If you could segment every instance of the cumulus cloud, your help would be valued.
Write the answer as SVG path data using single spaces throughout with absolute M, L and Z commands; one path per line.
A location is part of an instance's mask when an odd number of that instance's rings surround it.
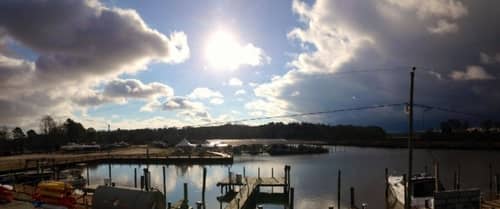
M 215 91 L 208 88 L 202 87 L 198 88 L 195 88 L 187 97 L 191 99 L 201 99 L 218 98 L 222 98 L 223 96 L 219 91 Z
M 30 121 L 38 115 L 57 112 L 71 115 L 73 110 L 79 108 L 73 104 L 91 105 L 108 102 L 106 95 L 96 96 L 91 93 L 101 83 L 114 79 L 125 73 L 133 73 L 145 69 L 150 62 L 180 63 L 189 58 L 189 50 L 186 33 L 174 32 L 167 36 L 149 27 L 134 10 L 117 8 L 108 8 L 96 1 L 85 0 L 83 1 L 0 1 L 0 40 L 10 39 L 20 47 L 29 49 L 36 55 L 34 60 L 22 57 L 22 55 L 8 53 L 4 41 L 0 41 L 0 85 L 2 92 L 0 98 L 5 105 L 16 104 L 20 107 L 29 107 L 31 102 L 37 104 L 33 110 L 19 110 L 12 113 L 7 113 L 4 105 L 0 110 L 0 123 L 21 125 Z M 119 94 L 123 97 L 130 96 L 135 98 L 149 95 L 148 91 L 162 91 L 167 94 L 169 90 L 166 86 L 151 84 L 152 86 L 135 86 L 136 89 L 117 91 L 111 89 L 110 95 Z M 131 87 L 135 81 L 128 81 L 120 85 Z M 82 94 L 93 98 L 86 101 L 81 98 Z
M 242 95 L 246 94 L 246 91 L 244 89 L 241 89 L 237 90 L 234 94 L 235 96 Z
M 412 66 L 417 66 L 416 89 L 418 102 L 450 107 L 472 112 L 483 111 L 485 106 L 494 107 L 500 103 L 500 94 L 495 93 L 484 95 L 485 92 L 495 92 L 499 85 L 492 82 L 475 83 L 474 89 L 465 82 L 456 82 L 451 79 L 442 79 L 452 74 L 452 69 L 463 68 L 479 61 L 477 55 L 481 52 L 499 52 L 500 48 L 495 37 L 500 36 L 500 30 L 494 23 L 483 20 L 499 18 L 499 3 L 492 6 L 490 1 L 468 1 L 464 2 L 456 0 L 422 1 L 407 0 L 403 1 L 382 0 L 370 1 L 317 0 L 310 4 L 295 0 L 291 9 L 298 15 L 301 25 L 288 32 L 288 38 L 298 44 L 301 50 L 289 63 L 290 69 L 285 73 L 255 87 L 254 92 L 258 99 L 245 106 L 256 114 L 271 115 L 275 112 L 307 112 L 376 104 L 407 102 L 408 72 Z M 377 124 L 393 130 L 404 129 L 405 116 L 400 109 L 388 109 L 377 111 L 362 111 L 313 117 L 304 117 L 300 119 L 304 121 L 338 123 L 349 123 L 365 125 Z M 456 74 L 458 78 L 491 79 L 497 77 L 476 66 Z M 436 125 L 438 114 L 433 114 L 427 118 L 429 124 Z M 463 97 L 475 98 L 464 102 Z M 493 114 L 500 116 L 500 111 Z M 356 73 L 359 69 L 364 73 Z M 354 94 L 357 99 L 351 99 Z
M 219 105 L 224 103 L 224 100 L 220 98 L 214 98 L 210 100 L 211 105 L 212 104 Z
M 488 80 L 495 79 L 495 77 L 486 72 L 481 66 L 468 66 L 465 71 L 453 71 L 451 72 L 450 77 L 455 80 Z
M 103 93 L 105 96 L 112 97 L 137 98 L 152 98 L 160 96 L 166 97 L 170 97 L 174 95 L 174 90 L 170 87 L 162 83 L 154 82 L 147 84 L 143 84 L 140 80 L 134 79 L 115 79 L 106 84 Z
M 167 101 L 163 103 L 161 107 L 164 110 L 172 110 L 185 109 L 200 110 L 205 109 L 202 103 L 198 102 L 195 102 L 191 101 L 184 97 L 175 97 L 165 100 Z
M 230 79 L 228 82 L 228 85 L 233 86 L 242 86 L 243 84 L 243 82 L 239 79 L 235 77 L 231 78 Z

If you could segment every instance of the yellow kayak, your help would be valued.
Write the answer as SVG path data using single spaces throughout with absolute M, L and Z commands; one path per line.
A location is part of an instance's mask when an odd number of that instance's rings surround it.
M 64 182 L 58 181 L 43 181 L 38 184 L 38 188 L 41 190 L 56 191 L 64 192 L 64 191 L 73 189 L 71 185 Z

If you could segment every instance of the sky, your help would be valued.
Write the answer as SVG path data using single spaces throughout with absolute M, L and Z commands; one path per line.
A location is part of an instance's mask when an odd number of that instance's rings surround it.
M 201 126 L 258 117 L 274 116 L 408 102 L 410 71 L 415 66 L 415 103 L 461 111 L 475 116 L 445 112 L 434 109 L 415 108 L 416 128 L 422 130 L 438 126 L 440 121 L 455 118 L 468 121 L 473 124 L 485 119 L 500 119 L 499 67 L 500 63 L 500 29 L 498 21 L 500 14 L 500 2 L 481 0 L 437 0 L 433 1 L 395 0 L 352 1 L 348 0 L 268 0 L 243 1 L 237 0 L 176 1 L 90 0 L 44 1 L 6 0 L 0 3 L 0 125 L 37 129 L 40 119 L 47 114 L 59 121 L 71 118 L 82 123 L 85 127 L 123 129 Z M 378 125 L 390 131 L 406 131 L 408 118 L 402 106 L 336 113 L 244 122 L 250 126 L 269 122 L 307 122 L 331 124 Z

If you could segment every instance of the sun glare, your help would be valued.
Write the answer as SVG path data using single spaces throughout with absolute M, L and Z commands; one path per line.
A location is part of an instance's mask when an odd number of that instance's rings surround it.
M 238 60 L 240 59 L 239 55 L 239 51 L 240 45 L 232 34 L 226 31 L 218 31 L 213 33 L 209 39 L 206 49 L 206 58 L 208 63 L 211 68 L 222 70 L 230 70 L 234 69 L 238 67 Z

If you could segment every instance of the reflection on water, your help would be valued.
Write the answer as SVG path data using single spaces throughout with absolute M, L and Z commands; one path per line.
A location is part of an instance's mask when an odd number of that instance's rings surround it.
M 330 205 L 336 205 L 337 171 L 342 169 L 342 205 L 347 205 L 349 201 L 349 187 L 353 186 L 356 190 L 356 200 L 359 206 L 363 202 L 367 202 L 370 208 L 384 208 L 384 168 L 389 168 L 392 173 L 402 173 L 406 171 L 407 151 L 402 149 L 356 148 L 348 147 L 340 151 L 317 155 L 281 156 L 277 157 L 265 156 L 243 156 L 235 158 L 235 163 L 230 167 L 233 172 L 242 173 L 245 166 L 247 176 L 257 176 L 257 169 L 261 169 L 261 176 L 271 176 L 271 168 L 274 168 L 274 176 L 283 176 L 285 163 L 291 165 L 291 183 L 295 190 L 295 208 L 299 209 L 318 208 L 326 208 Z M 440 161 L 442 182 L 446 188 L 452 188 L 453 173 L 457 166 L 461 164 L 461 172 L 462 188 L 480 188 L 486 192 L 488 188 L 488 163 L 493 163 L 495 173 L 500 173 L 500 164 L 494 160 L 500 159 L 500 153 L 491 151 L 439 150 L 416 150 L 414 156 L 415 162 L 414 167 L 417 173 L 423 171 L 426 165 L 431 170 L 433 160 Z M 194 206 L 196 201 L 201 200 L 202 180 L 202 166 L 195 165 L 189 166 L 175 166 L 171 165 L 166 167 L 167 183 L 167 200 L 174 202 L 182 198 L 182 183 L 188 182 L 190 204 Z M 216 198 L 220 192 L 216 186 L 216 182 L 222 180 L 227 174 L 228 166 L 214 165 L 207 167 L 207 208 L 214 209 L 220 208 Z M 146 165 L 112 165 L 112 178 L 117 185 L 128 186 L 134 186 L 134 168 L 138 168 L 138 176 L 142 175 L 142 169 Z M 102 184 L 104 178 L 108 177 L 108 165 L 102 164 L 90 168 L 91 184 Z M 153 186 L 162 190 L 162 165 L 149 165 Z M 265 205 L 265 208 L 283 208 L 283 206 Z

